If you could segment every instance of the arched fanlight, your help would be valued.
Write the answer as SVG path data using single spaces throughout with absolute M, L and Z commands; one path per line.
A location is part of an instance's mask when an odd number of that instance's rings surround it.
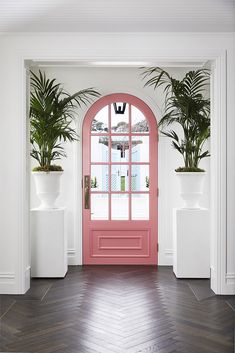
M 125 113 L 126 103 L 122 102 L 124 103 L 113 103 L 115 112 L 115 114 L 123 114 Z

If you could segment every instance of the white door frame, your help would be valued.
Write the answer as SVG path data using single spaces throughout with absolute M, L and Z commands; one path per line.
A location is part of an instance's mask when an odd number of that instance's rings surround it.
M 227 236 L 226 217 L 227 210 L 226 185 L 226 123 L 227 119 L 226 114 L 226 50 L 196 50 L 195 55 L 187 54 L 187 50 L 174 50 L 166 56 L 156 55 L 153 57 L 143 55 L 140 61 L 148 62 L 154 65 L 161 63 L 168 63 L 204 61 L 210 60 L 212 64 L 212 96 L 211 100 L 212 104 L 211 135 L 211 198 L 210 202 L 211 208 L 211 288 L 218 294 L 230 294 L 234 289 L 234 284 L 228 287 L 226 268 L 226 240 Z M 18 270 L 15 272 L 18 279 L 18 293 L 24 293 L 29 287 L 29 279 L 30 267 L 26 260 L 29 256 L 29 199 L 28 195 L 30 182 L 29 177 L 29 148 L 27 140 L 28 132 L 28 128 L 25 105 L 26 99 L 26 91 L 24 88 L 24 93 L 22 97 L 24 103 L 22 111 L 22 140 L 24 144 L 22 151 L 22 182 L 21 186 L 22 190 L 21 205 L 21 227 L 18 238 Z M 56 57 L 52 56 L 28 56 L 23 57 L 19 60 L 20 70 L 20 87 L 26 87 L 27 66 L 30 61 L 37 62 L 76 62 L 79 66 L 79 61 L 94 62 L 100 62 L 105 60 L 98 55 L 87 58 L 82 57 L 67 57 L 58 54 Z M 133 58 L 123 56 L 114 61 L 119 62 L 137 60 Z M 77 200 L 77 208 L 79 208 L 79 203 Z M 77 244 L 80 249 L 82 244 Z M 76 194 L 80 191 L 76 189 Z

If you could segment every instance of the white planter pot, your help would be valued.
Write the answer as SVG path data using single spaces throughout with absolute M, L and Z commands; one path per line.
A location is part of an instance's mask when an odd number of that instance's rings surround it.
M 180 186 L 181 190 L 180 194 L 184 202 L 183 208 L 186 209 L 198 209 L 200 208 L 199 203 L 201 197 L 203 193 L 204 181 L 206 173 L 204 172 L 177 172 L 176 174 L 180 182 Z
M 63 172 L 56 171 L 52 171 L 50 172 L 32 172 L 33 175 L 35 180 L 36 187 L 36 191 L 37 195 L 41 201 L 41 205 L 40 203 L 39 209 L 53 209 L 58 208 L 55 206 L 55 202 L 60 193 L 60 179 Z

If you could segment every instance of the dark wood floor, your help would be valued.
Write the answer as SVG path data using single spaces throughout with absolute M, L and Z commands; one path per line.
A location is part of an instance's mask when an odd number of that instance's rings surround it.
M 32 280 L 32 288 L 25 296 L 1 296 L 0 315 L 0 352 L 59 353 L 181 353 L 234 353 L 234 297 L 217 297 L 209 288 L 209 280 L 177 280 L 174 276 L 170 267 L 161 267 L 157 269 L 153 267 L 123 266 L 71 267 L 65 279 L 61 280 Z

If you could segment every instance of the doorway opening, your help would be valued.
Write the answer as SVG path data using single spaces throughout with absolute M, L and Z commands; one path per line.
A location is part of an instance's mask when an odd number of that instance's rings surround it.
M 226 157 L 226 130 L 226 119 L 222 119 L 222 115 L 226 117 L 225 106 L 226 108 L 226 90 L 221 90 L 220 87 L 225 87 L 226 79 L 225 71 L 226 61 L 226 56 L 224 52 L 217 51 L 213 52 L 201 53 L 202 62 L 207 58 L 213 61 L 212 72 L 213 79 L 212 82 L 212 101 L 213 113 L 211 144 L 211 166 L 213 178 L 211 178 L 211 190 L 214 190 L 211 194 L 211 234 L 213 235 L 211 238 L 211 281 L 212 289 L 217 293 L 226 293 L 230 290 L 227 285 L 226 278 L 226 263 L 225 259 L 226 239 Z M 20 238 L 22 253 L 18 254 L 21 265 L 19 272 L 22 280 L 19 286 L 19 292 L 25 291 L 29 284 L 29 276 L 22 272 L 24 264 L 23 259 L 28 258 L 27 247 L 29 236 L 29 231 L 25 228 L 24 237 Z M 81 239 L 75 239 L 76 247 L 68 249 L 68 255 L 74 263 L 70 264 L 81 264 L 82 260 L 81 256 L 82 252 Z M 24 213 L 28 217 L 29 204 L 24 199 L 23 208 Z M 79 220 L 75 226 L 75 230 L 81 233 Z M 79 182 L 76 191 L 80 190 L 80 172 L 78 172 L 78 178 Z M 79 199 L 75 201 L 77 209 L 81 206 Z M 29 274 L 30 265 L 26 268 Z M 26 76 L 22 76 L 21 79 L 24 80 Z M 174 59 L 179 57 L 174 55 Z M 25 164 L 25 154 L 23 160 Z M 27 194 L 27 189 L 23 190 Z M 27 218 L 25 224 L 28 225 Z M 171 252 L 166 249 L 166 253 Z

